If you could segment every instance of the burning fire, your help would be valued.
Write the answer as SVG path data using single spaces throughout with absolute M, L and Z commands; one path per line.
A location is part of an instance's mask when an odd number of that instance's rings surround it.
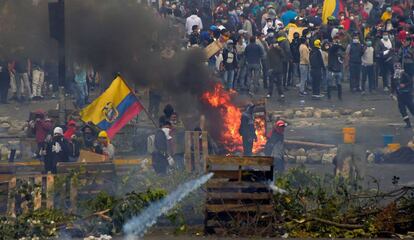
M 223 129 L 220 134 L 221 134 L 219 141 L 224 145 L 227 151 L 231 152 L 242 151 L 242 138 L 239 132 L 240 125 L 241 121 L 242 111 L 236 106 L 231 101 L 233 96 L 237 94 L 235 91 L 226 91 L 223 87 L 221 83 L 217 83 L 212 91 L 203 93 L 202 100 L 208 104 L 212 107 L 219 109 L 221 119 L 219 121 L 223 121 Z M 262 116 L 256 116 L 255 121 L 257 140 L 253 146 L 253 152 L 256 153 L 263 149 L 266 142 L 266 135 L 265 118 Z

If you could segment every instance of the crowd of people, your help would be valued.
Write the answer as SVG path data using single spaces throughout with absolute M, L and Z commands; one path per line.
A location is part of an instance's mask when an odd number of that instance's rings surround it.
M 332 98 L 332 94 L 336 90 L 338 99 L 342 100 L 345 79 L 349 82 L 349 92 L 367 94 L 380 90 L 392 95 L 399 100 L 399 108 L 407 127 L 411 127 L 406 110 L 412 110 L 411 84 L 414 73 L 414 5 L 413 1 L 399 0 L 395 1 L 385 0 L 342 0 L 344 8 L 335 16 L 329 16 L 323 19 L 323 1 L 300 1 L 222 0 L 211 11 L 211 16 L 206 15 L 205 7 L 188 11 L 185 25 L 189 48 L 197 47 L 204 48 L 217 41 L 224 45 L 222 49 L 208 59 L 209 66 L 217 72 L 226 88 L 255 95 L 263 88 L 268 98 L 272 97 L 275 85 L 280 99 L 285 99 L 285 92 L 296 88 L 300 98 L 310 94 L 313 99 Z M 401 83 L 401 75 L 409 78 L 408 83 Z
M 100 74 L 89 67 L 76 63 L 67 71 L 67 81 L 64 83 L 58 83 L 58 68 L 57 63 L 53 62 L 46 63 L 44 60 L 37 61 L 27 57 L 23 57 L 10 60 L 0 60 L 0 104 L 6 104 L 10 101 L 16 101 L 21 103 L 25 102 L 29 102 L 33 100 L 42 100 L 46 97 L 52 98 L 57 97 L 58 87 L 64 85 L 65 92 L 73 95 L 75 99 L 74 103 L 76 107 L 83 108 L 88 102 L 89 93 L 94 90 L 100 81 Z
M 93 152 L 97 154 L 104 155 L 109 159 L 114 159 L 115 149 L 105 131 L 101 131 L 92 125 L 88 124 L 82 124 L 72 119 L 69 119 L 66 126 L 60 126 L 48 116 L 46 112 L 42 110 L 38 110 L 33 113 L 32 119 L 29 123 L 29 129 L 36 139 L 37 149 L 34 157 L 42 160 L 45 164 L 45 172 L 57 173 L 57 168 L 56 167 L 58 162 L 75 162 L 79 160 L 81 149 Z

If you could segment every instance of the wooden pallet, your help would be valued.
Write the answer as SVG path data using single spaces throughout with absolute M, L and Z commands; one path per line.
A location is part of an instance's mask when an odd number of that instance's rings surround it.
M 273 175 L 273 158 L 269 157 L 238 157 L 228 156 L 224 157 L 216 156 L 208 156 L 206 164 L 206 171 L 214 173 L 214 176 L 206 183 L 207 194 L 204 225 L 206 234 L 232 235 L 247 236 L 251 235 L 260 236 L 269 236 L 273 233 L 274 220 L 272 194 L 267 186 L 267 182 L 272 181 Z
M 205 166 L 206 160 L 208 156 L 208 147 L 207 132 L 203 131 L 204 132 L 194 131 L 185 131 L 185 146 L 184 163 L 185 167 L 188 172 L 202 172 L 205 170 Z

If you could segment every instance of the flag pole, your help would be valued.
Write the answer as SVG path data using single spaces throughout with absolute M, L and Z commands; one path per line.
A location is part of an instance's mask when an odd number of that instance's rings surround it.
M 145 106 L 141 103 L 139 98 L 138 97 L 135 92 L 136 91 L 132 89 L 129 85 L 122 77 L 120 73 L 119 74 L 118 72 L 117 77 L 120 77 L 121 79 L 132 93 L 133 93 L 135 97 L 141 105 L 143 110 L 146 114 L 149 119 L 150 119 L 153 124 L 154 124 L 155 128 L 159 128 L 159 127 L 155 121 L 151 116 Z

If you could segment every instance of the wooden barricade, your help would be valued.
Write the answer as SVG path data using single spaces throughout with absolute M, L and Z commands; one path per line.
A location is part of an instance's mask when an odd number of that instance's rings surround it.
M 16 175 L 33 175 L 40 174 L 42 173 L 44 169 L 44 165 L 42 162 L 38 161 L 32 161 L 28 162 L 13 162 L 11 163 L 7 162 L 3 163 L 0 163 L 0 182 L 7 181 L 11 180 L 10 179 Z
M 230 235 L 234 234 L 242 236 L 257 235 L 264 236 L 269 235 L 273 232 L 274 214 L 273 215 L 274 208 L 272 202 L 272 194 L 268 187 L 268 182 L 273 180 L 273 157 L 258 157 L 208 156 L 206 164 L 206 171 L 214 173 L 214 176 L 206 183 L 207 193 L 205 216 L 205 233 L 209 234 Z
M 60 162 L 57 166 L 58 174 L 69 174 L 72 172 L 77 172 L 77 177 L 76 182 L 73 182 L 73 178 L 67 181 L 66 193 L 68 192 L 77 194 L 76 199 L 84 200 L 92 198 L 102 191 L 105 191 L 110 194 L 113 192 L 114 180 L 116 175 L 115 170 L 115 165 L 111 162 L 91 163 L 69 162 Z M 63 198 L 67 200 L 68 195 L 64 195 Z M 73 194 L 71 194 L 70 198 L 73 198 Z
M 208 145 L 207 132 L 203 131 L 204 132 L 196 131 L 185 131 L 185 146 L 184 163 L 185 167 L 188 172 L 203 172 L 205 168 L 205 163 L 208 156 Z
M 17 212 L 27 212 L 30 208 L 34 210 L 40 209 L 42 206 L 48 208 L 53 208 L 54 206 L 53 201 L 54 203 L 54 175 L 50 174 L 39 174 L 37 175 L 26 175 L 16 176 L 12 177 L 9 181 L 5 182 L 0 182 L 0 201 L 5 204 L 0 204 L 0 214 L 6 214 L 9 216 L 15 217 Z M 29 206 L 27 201 L 21 198 L 21 197 L 17 191 L 23 184 L 30 185 L 33 189 L 34 195 L 32 195 L 33 198 L 32 205 Z

